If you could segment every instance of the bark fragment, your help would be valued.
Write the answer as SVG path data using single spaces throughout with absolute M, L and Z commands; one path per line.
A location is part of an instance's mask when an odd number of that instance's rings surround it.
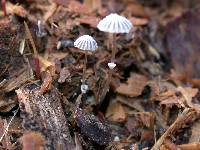
M 59 147 L 61 150 L 63 149 L 67 150 L 70 149 L 70 150 L 74 148 L 74 143 L 70 134 L 69 131 L 67 123 L 61 104 L 60 99 L 61 101 L 61 96 L 59 92 L 54 88 L 53 87 L 50 91 L 43 95 L 39 95 L 37 91 L 37 90 L 39 90 L 32 85 L 31 86 L 27 88 L 21 88 L 17 90 L 16 91 L 19 101 L 19 103 L 21 111 L 21 117 L 23 118 L 23 122 L 22 125 L 25 131 L 33 131 L 40 132 L 45 138 L 46 142 L 45 149 L 55 149 Z

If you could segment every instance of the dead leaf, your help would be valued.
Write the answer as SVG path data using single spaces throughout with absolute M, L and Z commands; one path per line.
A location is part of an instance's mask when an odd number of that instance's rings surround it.
M 200 142 L 193 142 L 195 143 L 190 143 L 186 144 L 178 145 L 178 149 L 179 148 L 182 150 L 200 150 Z
M 86 24 L 94 28 L 97 28 L 97 26 L 99 22 L 101 19 L 99 17 L 93 16 L 85 16 L 81 18 L 77 18 L 76 21 L 79 22 L 81 23 L 79 24 Z
M 148 128 L 152 128 L 154 124 L 155 119 L 154 114 L 153 114 L 149 112 L 143 112 L 139 113 L 137 116 L 136 114 L 136 118 L 142 122 L 142 124 Z
M 145 7 L 135 2 L 136 3 L 133 2 L 131 2 L 127 4 L 126 10 L 127 12 L 131 12 L 134 16 L 144 17 L 148 17 L 148 15 L 145 10 Z
M 45 138 L 38 132 L 39 133 L 35 132 L 28 132 L 30 133 L 25 133 L 20 139 L 21 144 L 22 142 L 23 150 L 44 150 L 45 142 Z
M 147 20 L 149 19 L 143 18 L 132 17 L 128 19 L 131 21 L 134 26 L 140 26 L 147 25 L 149 21 Z
M 20 17 L 25 18 L 29 15 L 28 14 L 27 10 L 20 5 L 13 5 L 12 3 L 8 2 L 7 5 L 7 10 L 8 14 L 14 14 Z
M 60 5 L 62 5 L 66 7 L 68 6 L 70 0 L 54 0 L 54 2 Z
M 200 110 L 200 104 L 193 103 L 192 101 L 193 97 L 195 97 L 197 94 L 199 90 L 197 88 L 193 88 L 187 87 L 185 88 L 181 87 L 176 88 L 182 93 L 182 95 L 186 102 L 188 106 L 197 110 Z
M 191 143 L 199 141 L 200 137 L 200 122 L 198 121 L 194 123 L 191 128 L 192 128 L 191 133 L 192 131 L 189 141 L 189 143 Z
M 139 74 L 133 73 L 132 73 L 130 77 L 128 79 L 127 84 L 121 83 L 119 87 L 115 90 L 120 94 L 125 95 L 131 97 L 136 97 L 142 94 L 142 92 L 147 83 L 147 78 L 144 76 Z
M 67 6 L 70 12 L 72 12 L 80 14 L 88 14 L 92 11 L 84 5 L 77 1 L 72 0 L 72 1 L 69 2 L 68 6 Z
M 126 115 L 122 105 L 118 102 L 114 101 L 110 102 L 110 103 L 107 109 L 106 116 L 105 114 L 106 118 L 107 118 L 111 121 L 116 122 L 124 122 L 126 118 Z

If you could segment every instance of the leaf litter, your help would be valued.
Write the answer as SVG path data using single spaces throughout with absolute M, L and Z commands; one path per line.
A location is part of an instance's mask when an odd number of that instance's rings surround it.
M 199 113 L 200 109 L 199 92 L 199 51 L 198 47 L 199 41 L 199 10 L 197 1 L 163 1 L 151 0 L 147 1 L 129 0 L 122 1 L 88 0 L 81 1 L 73 0 L 56 0 L 16 1 L 7 0 L 0 11 L 0 137 L 1 135 L 0 148 L 5 149 L 107 149 L 177 149 L 186 150 L 190 149 L 199 150 Z M 107 65 L 110 61 L 111 56 L 110 37 L 98 30 L 97 25 L 101 19 L 113 12 L 128 18 L 134 26 L 128 34 L 122 35 L 116 35 L 116 44 L 117 50 L 115 60 L 116 66 L 113 70 L 111 81 L 109 81 L 109 73 Z M 84 53 L 74 48 L 73 42 L 79 37 L 85 34 L 93 36 L 97 42 L 99 47 L 94 54 L 89 53 L 87 57 L 87 65 L 84 77 L 89 89 L 86 93 L 81 93 L 81 87 L 83 79 L 83 73 Z M 12 111 L 20 109 L 13 117 Z M 8 123 L 9 117 L 14 118 Z

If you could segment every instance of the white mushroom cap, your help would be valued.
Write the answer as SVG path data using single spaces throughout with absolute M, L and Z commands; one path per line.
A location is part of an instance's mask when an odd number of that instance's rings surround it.
M 112 62 L 108 63 L 108 65 L 109 69 L 113 70 L 116 66 L 117 65 L 113 62 Z
M 111 13 L 111 14 L 107 16 L 100 21 L 97 26 L 97 28 L 101 31 L 112 33 L 129 33 L 129 32 L 132 27 L 132 23 L 127 19 L 126 18 L 115 13 Z
M 98 48 L 97 43 L 93 38 L 94 37 L 92 37 L 88 35 L 82 35 L 84 36 L 80 36 L 74 43 L 74 47 L 76 47 L 82 50 L 94 51 Z
M 88 85 L 84 84 L 83 84 L 81 86 L 81 91 L 84 95 L 88 90 L 89 88 Z

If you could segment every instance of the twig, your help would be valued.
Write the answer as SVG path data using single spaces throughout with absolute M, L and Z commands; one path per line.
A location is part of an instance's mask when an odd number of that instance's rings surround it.
M 183 112 L 179 115 L 175 121 L 167 130 L 157 141 L 151 149 L 152 150 L 159 150 L 160 146 L 162 145 L 164 141 L 168 136 L 174 132 L 179 128 L 181 128 L 181 126 L 189 121 L 195 116 L 197 116 L 194 114 L 198 113 L 193 109 L 187 108 L 185 108 Z
M 31 43 L 32 49 L 33 47 L 34 56 L 36 57 L 38 54 L 35 43 L 34 42 L 33 38 L 30 31 L 28 26 L 26 22 L 24 22 L 26 33 L 27 36 Z
M 9 127 L 17 113 L 19 109 L 19 106 L 18 108 L 14 113 L 14 114 L 10 120 L 3 134 L 0 139 L 0 143 L 2 141 L 4 136 L 7 134 Z

